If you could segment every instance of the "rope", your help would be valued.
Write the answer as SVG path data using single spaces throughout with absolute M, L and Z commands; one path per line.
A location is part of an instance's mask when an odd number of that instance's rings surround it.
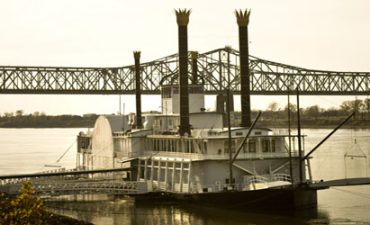
M 55 163 L 59 163 L 60 161 L 68 152 L 73 146 L 76 142 L 76 140 L 72 142 L 72 143 L 63 153 L 56 161 Z M 45 165 L 43 166 L 36 171 L 43 171 L 46 166 Z
M 59 163 L 60 161 L 72 147 L 76 142 L 76 140 L 74 141 L 73 142 L 66 150 L 57 160 L 56 163 Z

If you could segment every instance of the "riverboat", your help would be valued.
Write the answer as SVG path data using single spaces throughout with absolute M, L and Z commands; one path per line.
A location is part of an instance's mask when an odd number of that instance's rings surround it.
M 126 115 L 107 115 L 98 117 L 93 131 L 89 134 L 79 134 L 77 168 L 90 170 L 123 167 L 132 169 L 126 175 L 123 182 L 135 182 L 137 191 L 130 194 L 138 199 L 162 201 L 179 201 L 224 207 L 251 208 L 274 208 L 278 209 L 291 208 L 302 208 L 316 206 L 317 202 L 316 190 L 305 185 L 311 179 L 306 177 L 306 164 L 310 175 L 309 158 L 303 158 L 304 137 L 300 135 L 276 134 L 270 129 L 254 127 L 255 123 L 251 124 L 248 35 L 248 27 L 250 11 L 235 11 L 239 28 L 241 119 L 241 127 L 230 127 L 233 117 L 232 96 L 229 90 L 225 90 L 226 96 L 220 93 L 217 97 L 217 111 L 207 112 L 204 106 L 204 88 L 198 80 L 197 67 L 197 54 L 192 54 L 193 65 L 190 74 L 188 69 L 189 55 L 187 47 L 187 28 L 190 10 L 176 10 L 179 40 L 179 51 L 178 55 L 179 67 L 178 73 L 174 74 L 169 83 L 163 81 L 161 103 L 162 113 L 149 113 L 141 115 L 141 101 L 140 52 L 134 52 L 135 70 L 136 114 Z M 188 84 L 191 79 L 192 85 Z
M 162 86 L 162 112 L 143 114 L 143 128 L 137 129 L 135 114 L 125 115 L 102 115 L 97 119 L 94 129 L 89 134 L 80 133 L 78 137 L 78 147 L 77 168 L 85 170 L 92 170 L 110 168 L 130 167 L 131 171 L 124 174 L 123 180 L 140 183 L 138 192 L 130 195 L 140 199 L 155 199 L 159 201 L 167 201 L 200 202 L 207 205 L 227 207 L 268 208 L 275 208 L 279 209 L 315 207 L 317 203 L 316 190 L 305 186 L 311 180 L 305 176 L 310 173 L 309 163 L 301 163 L 299 155 L 298 135 L 292 135 L 275 133 L 270 129 L 265 128 L 237 127 L 227 128 L 227 117 L 225 112 L 208 112 L 204 110 L 204 97 L 202 85 L 189 85 L 189 113 L 191 128 L 191 134 L 179 135 L 178 129 L 180 125 L 179 104 L 179 86 Z M 221 94 L 218 98 L 218 106 L 223 105 L 226 101 Z M 305 136 L 300 136 L 303 144 Z M 234 119 L 232 111 L 230 119 Z M 303 171 L 303 179 L 299 173 Z M 302 147 L 301 152 L 303 156 L 304 149 Z

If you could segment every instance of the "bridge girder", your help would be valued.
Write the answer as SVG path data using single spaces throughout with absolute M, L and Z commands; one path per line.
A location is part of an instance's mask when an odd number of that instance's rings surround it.
M 38 67 L 16 66 L 0 66 L 0 93 L 7 94 L 135 94 L 134 65 L 121 67 L 94 68 L 60 67 Z M 250 56 L 251 80 L 250 78 L 251 91 L 252 95 L 283 95 L 288 93 L 288 89 L 292 90 L 298 87 L 301 95 L 370 95 L 370 72 L 343 72 L 316 70 L 311 70 L 270 61 Z M 229 86 L 233 93 L 240 94 L 239 59 L 239 52 L 227 47 L 225 48 L 217 49 L 198 55 L 197 65 L 199 78 L 198 83 L 204 84 L 205 94 L 216 94 L 222 92 Z M 178 84 L 178 55 L 174 54 L 157 60 L 141 64 L 141 85 L 143 94 L 160 94 L 160 85 Z M 192 74 L 192 66 L 189 66 L 189 74 Z M 189 53 L 189 64 L 193 63 Z M 189 83 L 194 82 L 189 75 Z

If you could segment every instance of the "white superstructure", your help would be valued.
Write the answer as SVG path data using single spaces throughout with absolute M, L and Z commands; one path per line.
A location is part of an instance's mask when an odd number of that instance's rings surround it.
M 297 136 L 291 136 L 291 161 L 289 156 L 288 135 L 274 134 L 272 130 L 263 128 L 254 128 L 232 166 L 234 182 L 231 186 L 229 179 L 229 156 L 229 141 L 231 141 L 231 149 L 233 156 L 248 132 L 248 128 L 241 128 L 235 127 L 231 129 L 231 139 L 228 138 L 228 129 L 223 127 L 223 113 L 201 111 L 204 106 L 203 93 L 189 94 L 190 106 L 194 102 L 195 106 L 190 111 L 191 136 L 179 136 L 177 132 L 179 124 L 179 116 L 174 106 L 178 107 L 177 99 L 172 99 L 174 90 L 169 85 L 166 89 L 171 95 L 162 94 L 162 103 L 168 105 L 163 108 L 163 114 L 144 114 L 144 129 L 132 129 L 127 116 L 100 116 L 97 120 L 92 134 L 79 134 L 78 168 L 93 169 L 113 168 L 129 166 L 135 168 L 126 178 L 131 180 L 147 182 L 149 191 L 185 192 L 190 193 L 217 192 L 225 190 L 231 187 L 237 190 L 251 190 L 291 184 L 292 179 L 290 171 L 292 165 L 293 180 L 298 181 L 298 151 Z

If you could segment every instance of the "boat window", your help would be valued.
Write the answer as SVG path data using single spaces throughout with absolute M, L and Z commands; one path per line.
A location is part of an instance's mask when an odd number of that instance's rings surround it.
M 139 178 L 145 179 L 144 178 L 145 167 L 143 164 L 141 167 Z
M 175 162 L 175 168 L 181 168 L 181 163 L 179 162 Z
M 169 140 L 169 151 L 172 152 L 174 151 L 173 146 L 173 140 Z
M 186 140 L 186 146 L 187 144 L 186 148 L 186 152 L 191 153 L 195 152 L 194 151 L 194 147 L 193 144 L 191 140 Z
M 165 146 L 164 150 L 165 148 L 165 151 L 169 151 L 169 140 L 166 140 L 165 138 L 164 142 Z
M 155 148 L 152 150 L 157 151 L 159 150 L 158 142 L 159 141 L 155 139 L 153 142 L 154 144 L 153 148 Z
M 242 136 L 243 134 L 243 132 L 236 132 L 236 136 Z
M 188 89 L 189 93 L 203 93 L 203 87 L 201 86 L 190 86 Z
M 229 153 L 229 140 L 225 140 L 224 143 L 224 153 Z M 235 142 L 233 139 L 231 142 L 231 149 L 234 154 L 235 152 Z
M 201 142 L 197 141 L 195 143 L 196 150 L 195 148 L 196 153 L 203 153 L 202 148 Z
M 256 130 L 255 135 L 261 135 L 263 133 L 261 131 L 257 131 Z
M 163 151 L 163 140 L 159 139 L 158 142 L 159 143 L 158 146 L 158 151 Z
M 271 140 L 271 152 L 276 152 L 276 144 L 275 140 Z
M 173 152 L 177 152 L 178 150 L 178 140 L 173 140 Z
M 256 151 L 256 141 L 254 140 L 249 140 L 248 147 L 248 152 L 253 153 L 257 152 Z
M 262 140 L 262 152 L 269 152 L 270 147 L 270 143 L 269 140 Z
M 171 98 L 171 87 L 162 87 L 162 98 Z

